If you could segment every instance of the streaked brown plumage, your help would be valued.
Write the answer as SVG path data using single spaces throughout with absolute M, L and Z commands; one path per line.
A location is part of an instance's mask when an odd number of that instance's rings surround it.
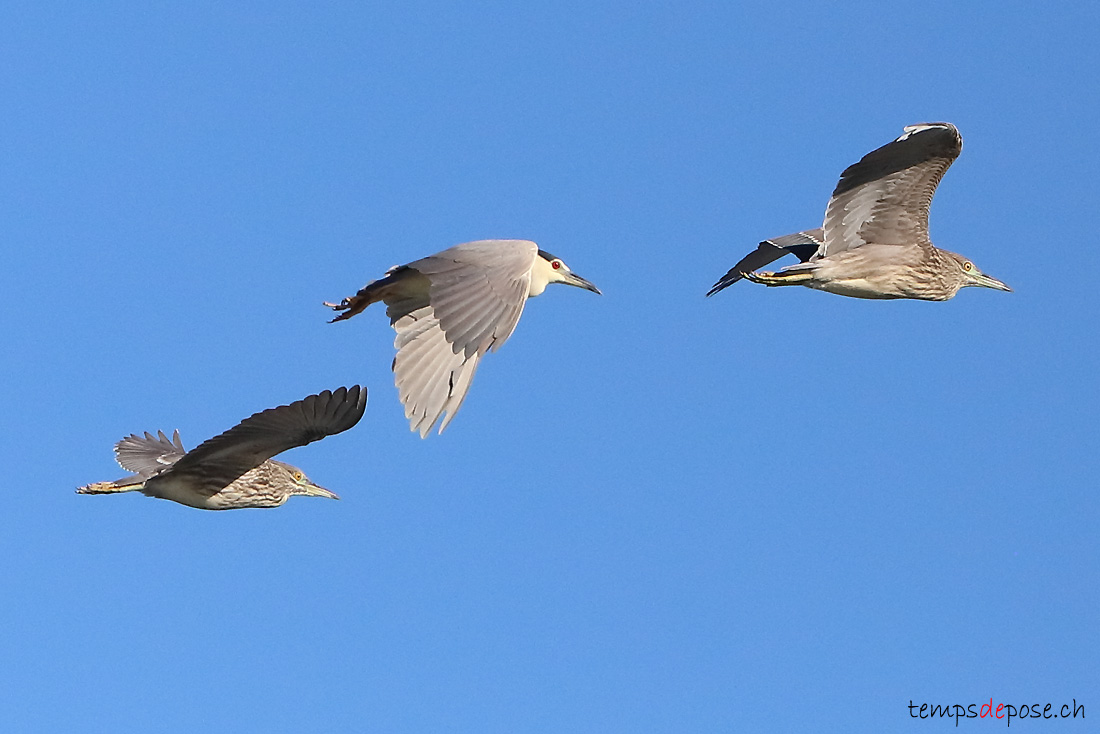
M 256 413 L 229 430 L 201 444 L 190 452 L 185 451 L 176 430 L 171 440 L 163 433 L 127 436 L 115 445 L 116 457 L 121 466 L 135 474 L 112 482 L 97 482 L 76 489 L 80 494 L 102 494 L 136 491 L 201 509 L 215 510 L 278 507 L 293 495 L 318 496 L 339 499 L 334 493 L 310 481 L 299 468 L 270 458 L 284 451 L 351 429 L 361 418 L 365 409 L 367 390 L 357 386 L 322 392 L 292 403 Z
M 708 297 L 743 278 L 770 286 L 801 285 L 845 296 L 874 299 L 948 300 L 965 286 L 981 286 L 1007 291 L 1012 289 L 1000 281 L 984 274 L 966 257 L 934 247 L 928 235 L 928 211 L 939 181 L 962 150 L 962 137 L 951 123 L 927 123 L 906 127 L 903 136 L 869 153 L 843 172 L 826 209 L 824 227 L 766 240 L 734 266 L 707 293 Z M 755 272 L 786 254 L 795 254 L 801 262 L 776 272 Z

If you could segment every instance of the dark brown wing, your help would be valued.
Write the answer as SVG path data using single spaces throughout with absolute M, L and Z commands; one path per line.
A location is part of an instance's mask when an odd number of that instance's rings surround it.
M 162 474 L 190 474 L 202 478 L 201 484 L 216 491 L 267 460 L 291 448 L 306 445 L 322 438 L 348 430 L 359 422 L 365 410 L 367 390 L 357 385 L 332 391 L 326 390 L 290 404 L 262 411 L 247 418 L 231 429 L 204 442 L 184 456 Z

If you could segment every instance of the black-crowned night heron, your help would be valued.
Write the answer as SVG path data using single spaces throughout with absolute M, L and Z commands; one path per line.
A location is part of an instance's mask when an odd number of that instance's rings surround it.
M 398 391 L 412 430 L 425 437 L 444 413 L 439 429 L 440 434 L 454 418 L 467 393 L 482 355 L 501 346 L 514 331 L 527 299 L 541 294 L 549 283 L 562 283 L 601 293 L 592 283 L 572 273 L 562 260 L 542 250 L 533 242 L 522 240 L 484 240 L 460 244 L 423 259 L 390 269 L 383 278 L 372 282 L 338 304 L 324 303 L 340 313 L 333 322 L 350 318 L 375 302 L 384 302 L 396 336 L 397 353 L 392 366 Z
M 707 293 L 708 297 L 743 278 L 770 286 L 801 285 L 841 295 L 873 299 L 905 298 L 940 301 L 952 298 L 964 286 L 981 286 L 1006 291 L 1012 290 L 1004 283 L 983 273 L 966 257 L 933 246 L 928 235 L 928 210 L 937 185 L 962 148 L 962 137 L 951 123 L 927 123 L 904 127 L 904 135 L 868 154 L 843 172 L 827 206 L 823 228 L 766 240 L 733 267 Z M 774 272 L 753 272 L 787 254 L 795 254 L 801 262 Z
M 229 430 L 204 442 L 190 452 L 185 451 L 176 430 L 171 441 L 160 431 L 156 437 L 146 432 L 144 437 L 132 435 L 115 444 L 115 453 L 119 465 L 135 474 L 113 482 L 100 482 L 77 488 L 79 494 L 101 494 L 134 491 L 201 509 L 215 510 L 278 507 L 294 494 L 339 499 L 336 494 L 310 481 L 299 468 L 272 459 L 276 454 L 347 430 L 357 424 L 365 410 L 367 389 L 354 386 L 320 393 L 289 404 L 256 413 Z

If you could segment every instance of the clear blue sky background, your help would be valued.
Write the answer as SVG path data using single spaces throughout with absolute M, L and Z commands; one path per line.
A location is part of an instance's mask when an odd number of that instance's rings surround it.
M 1085 703 L 1086 721 L 1031 723 L 1031 730 L 1088 731 L 1100 714 L 1100 542 L 1096 240 L 1099 11 L 1095 3 L 531 3 L 5 3 L 0 13 L 0 232 L 4 280 L 0 511 L 0 714 L 8 732 L 427 732 L 931 731 L 951 722 L 911 722 L 907 703 Z M 1011 294 L 969 288 L 949 303 L 876 302 L 742 283 L 708 300 L 705 290 L 760 239 L 818 225 L 840 170 L 914 122 L 953 121 L 967 142 L 932 207 L 932 239 L 1016 288 Z M 387 268 L 460 242 L 489 237 L 531 238 L 603 288 L 604 296 L 556 286 L 530 304 L 511 342 L 484 361 L 464 408 L 446 434 L 423 441 L 408 431 L 389 372 L 393 335 L 380 309 L 332 326 L 320 302 L 346 296 Z M 110 446 L 128 432 L 178 428 L 190 447 L 255 411 L 356 381 L 370 387 L 368 412 L 356 430 L 287 454 L 343 501 L 296 499 L 277 510 L 207 513 L 140 496 L 78 497 L 75 485 L 120 476 Z

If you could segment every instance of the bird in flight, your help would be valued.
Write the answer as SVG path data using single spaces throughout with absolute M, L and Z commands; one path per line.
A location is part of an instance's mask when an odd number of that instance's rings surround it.
M 365 410 L 367 390 L 356 385 L 309 396 L 301 400 L 254 414 L 227 431 L 204 442 L 189 452 L 185 450 L 176 430 L 170 440 L 161 430 L 156 437 L 147 432 L 142 436 L 132 434 L 114 445 L 117 463 L 134 474 L 112 482 L 98 482 L 77 488 L 79 494 L 103 494 L 135 491 L 200 509 L 216 510 L 278 507 L 294 494 L 339 499 L 336 494 L 312 482 L 299 468 L 271 458 L 284 451 L 348 430 L 359 422 Z
M 850 297 L 878 299 L 950 300 L 961 288 L 976 285 L 1010 292 L 1008 285 L 981 272 L 969 258 L 933 246 L 928 233 L 928 214 L 933 195 L 945 172 L 962 151 L 962 138 L 953 124 L 940 122 L 907 126 L 899 138 L 873 151 L 843 171 L 826 209 L 823 227 L 763 241 L 732 268 L 706 294 L 710 296 L 743 278 L 770 286 L 800 285 Z M 786 254 L 794 254 L 801 261 L 775 272 L 757 271 Z
M 573 273 L 561 259 L 524 240 L 483 240 L 460 244 L 433 255 L 390 269 L 383 278 L 372 282 L 339 303 L 323 304 L 341 313 L 331 321 L 346 320 L 376 302 L 385 302 L 389 319 L 396 332 L 395 346 L 397 353 L 392 366 L 396 386 L 412 429 L 425 438 L 440 417 L 439 434 L 450 424 L 466 396 L 480 360 L 486 352 L 497 349 L 512 335 L 528 298 L 540 295 L 549 284 L 562 283 L 601 293 L 591 282 Z

